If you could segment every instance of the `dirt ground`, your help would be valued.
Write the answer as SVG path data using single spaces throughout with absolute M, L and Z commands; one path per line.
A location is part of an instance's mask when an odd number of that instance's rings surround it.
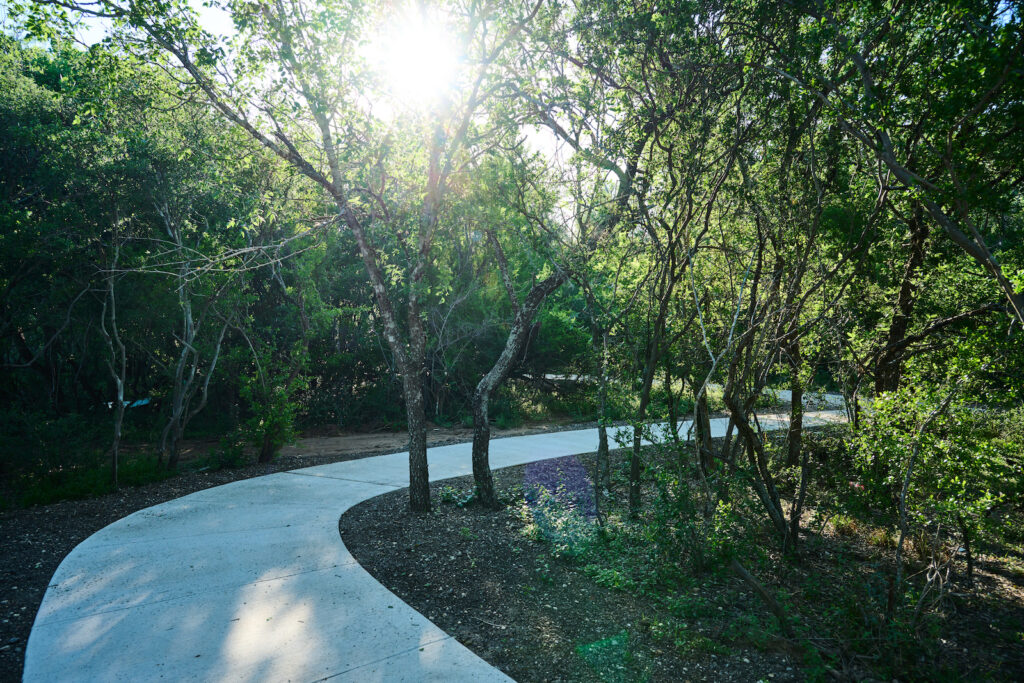
M 572 563 L 550 558 L 547 545 L 530 540 L 523 532 L 526 524 L 515 512 L 523 504 L 522 489 L 527 465 L 496 472 L 496 486 L 508 497 L 509 507 L 496 513 L 478 507 L 439 503 L 431 516 L 409 513 L 406 498 L 399 492 L 376 497 L 345 512 L 339 525 L 343 540 L 360 564 L 393 592 L 483 658 L 521 683 L 548 681 L 804 681 L 799 665 L 783 651 L 759 651 L 752 648 L 719 648 L 700 639 L 692 652 L 683 652 L 657 629 L 671 618 L 651 600 L 599 586 Z M 462 491 L 472 488 L 471 476 L 432 484 L 434 499 L 440 501 L 443 489 Z M 754 596 L 746 593 L 750 609 L 759 609 Z M 722 617 L 716 627 L 723 627 L 729 619 Z
M 599 580 L 593 565 L 552 555 L 552 547 L 531 532 L 528 494 L 532 464 L 496 471 L 496 486 L 508 506 L 495 513 L 470 504 L 459 506 L 474 484 L 470 477 L 433 483 L 434 513 L 427 515 L 410 514 L 402 491 L 370 499 L 343 514 L 339 526 L 343 541 L 359 562 L 380 582 L 451 635 L 517 681 L 712 681 L 877 680 L 889 657 L 901 658 L 912 680 L 1024 680 L 1024 570 L 1014 553 L 978 557 L 974 590 L 966 589 L 957 575 L 947 605 L 912 640 L 866 648 L 851 646 L 851 638 L 875 640 L 847 617 L 835 616 L 843 608 L 854 611 L 867 603 L 866 580 L 892 571 L 891 549 L 872 544 L 869 529 L 837 529 L 821 521 L 804 541 L 815 548 L 798 562 L 786 562 L 775 553 L 761 566 L 742 558 L 773 593 L 787 595 L 792 618 L 804 624 L 799 643 L 782 638 L 768 609 L 751 588 L 730 572 L 712 572 L 696 578 L 682 596 L 673 597 L 676 613 L 649 594 L 614 588 Z M 591 456 L 576 456 L 545 462 L 545 468 L 592 469 Z M 807 659 L 809 646 L 828 660 Z M 645 486 L 645 501 L 656 493 Z M 923 567 L 907 569 L 917 576 Z
M 286 447 L 272 463 L 220 470 L 191 471 L 185 468 L 182 474 L 160 482 L 134 488 L 125 488 L 115 493 L 95 498 L 0 512 L 0 670 L 0 682 L 20 681 L 24 662 L 24 651 L 34 618 L 51 577 L 64 557 L 79 543 L 103 527 L 138 510 L 204 489 L 242 479 L 293 469 L 401 451 L 406 448 L 407 436 L 404 432 L 336 433 L 309 435 Z M 505 430 L 493 430 L 494 438 L 594 426 L 563 421 L 531 425 Z M 430 426 L 427 445 L 436 446 L 471 440 L 471 429 Z M 182 455 L 183 464 L 202 457 L 219 444 L 216 440 L 202 439 L 185 442 Z

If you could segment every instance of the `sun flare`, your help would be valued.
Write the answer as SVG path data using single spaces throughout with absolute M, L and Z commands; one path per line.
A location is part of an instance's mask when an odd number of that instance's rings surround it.
M 390 104 L 403 108 L 420 109 L 428 108 L 443 100 L 455 88 L 460 60 L 460 54 L 453 34 L 441 19 L 422 10 L 410 9 L 385 24 L 369 48 L 369 59 L 378 74 Z

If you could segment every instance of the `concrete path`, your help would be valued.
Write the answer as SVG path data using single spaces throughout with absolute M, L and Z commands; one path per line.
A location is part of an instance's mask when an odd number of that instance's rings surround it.
M 360 567 L 339 539 L 338 518 L 347 508 L 372 497 L 408 486 L 408 454 L 400 453 L 273 474 L 212 488 L 137 512 L 104 528 L 76 547 L 58 567 L 36 617 L 26 650 L 24 681 L 320 681 L 506 681 L 510 680 L 392 594 Z M 491 464 L 497 468 L 596 450 L 597 429 L 498 439 L 491 443 Z M 471 474 L 470 443 L 430 449 L 431 480 Z M 837 410 L 808 414 L 807 424 L 843 419 Z M 765 428 L 785 426 L 785 419 L 762 419 Z M 716 435 L 724 432 L 726 420 L 713 420 Z

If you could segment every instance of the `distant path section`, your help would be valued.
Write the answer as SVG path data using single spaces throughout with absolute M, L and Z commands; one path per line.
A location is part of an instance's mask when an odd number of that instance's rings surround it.
M 397 453 L 267 475 L 215 487 L 136 512 L 100 530 L 76 547 L 57 568 L 35 619 L 25 654 L 25 682 L 81 681 L 506 681 L 511 680 L 393 595 L 357 563 L 339 538 L 338 519 L 345 510 L 367 499 L 408 485 L 408 454 Z M 491 442 L 491 466 L 498 468 L 597 450 L 596 428 L 498 439 Z M 432 481 L 471 474 L 470 443 L 430 448 L 428 452 Z M 805 426 L 845 420 L 841 411 L 808 412 Z M 759 421 L 765 429 L 785 427 L 786 416 L 765 416 Z M 711 420 L 714 436 L 724 435 L 727 419 Z

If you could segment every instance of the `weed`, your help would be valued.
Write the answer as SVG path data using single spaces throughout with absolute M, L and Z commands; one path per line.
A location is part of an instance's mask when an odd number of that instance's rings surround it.
M 451 486 L 445 485 L 440 489 L 439 496 L 441 502 L 445 504 L 450 504 L 460 508 L 464 507 L 473 501 L 476 497 L 476 493 L 474 488 L 462 489 L 457 489 Z
M 891 530 L 884 528 L 876 528 L 869 533 L 868 538 L 868 542 L 879 548 L 889 550 L 895 549 L 897 545 L 897 539 Z
M 75 500 L 103 495 L 114 491 L 110 469 L 106 467 L 71 469 L 54 471 L 30 481 L 19 501 L 21 506 L 44 505 L 63 500 Z M 122 463 L 119 469 L 119 481 L 122 486 L 138 486 L 162 480 L 174 475 L 156 465 L 156 458 L 149 457 L 131 460 Z
M 851 537 L 857 535 L 859 528 L 859 523 L 855 518 L 845 515 L 837 515 L 832 522 L 833 529 L 837 535 L 845 537 Z

